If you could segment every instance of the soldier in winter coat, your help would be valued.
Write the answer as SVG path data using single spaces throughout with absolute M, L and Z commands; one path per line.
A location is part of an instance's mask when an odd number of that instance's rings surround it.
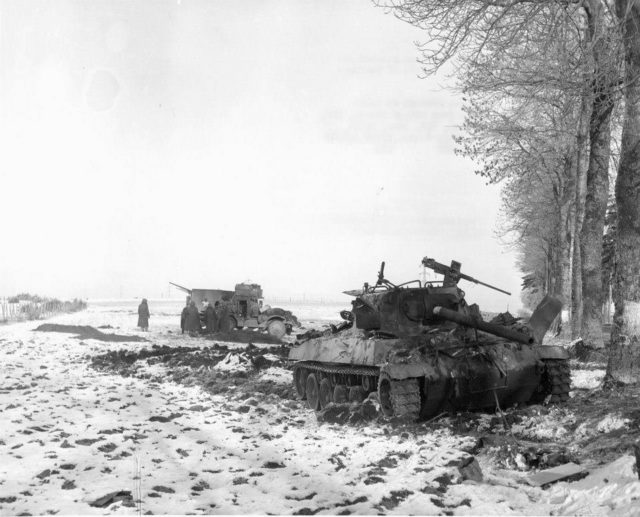
M 205 310 L 205 315 L 206 333 L 210 334 L 218 331 L 218 316 L 214 308 L 211 304 L 208 304 Z
M 181 313 L 180 325 L 181 327 L 181 333 L 184 334 L 185 330 L 185 323 L 188 309 L 190 300 L 190 297 L 187 297 L 186 303 Z
M 184 324 L 185 331 L 192 335 L 201 331 L 200 318 L 199 312 L 196 305 L 195 301 L 191 300 L 188 308 L 187 309 L 185 320 L 185 326 Z
M 146 299 L 143 299 L 138 308 L 138 326 L 144 331 L 148 331 L 149 322 L 150 314 L 148 306 Z
M 225 303 L 220 308 L 218 325 L 221 332 L 230 332 L 232 323 L 229 313 L 229 309 Z

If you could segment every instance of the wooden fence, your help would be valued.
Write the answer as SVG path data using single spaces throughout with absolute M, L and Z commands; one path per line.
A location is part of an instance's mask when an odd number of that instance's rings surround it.
M 6 299 L 0 299 L 0 323 L 20 321 L 44 319 L 63 312 L 71 312 L 73 304 L 69 302 L 51 301 L 36 302 L 26 301 L 21 301 L 17 303 L 11 303 Z

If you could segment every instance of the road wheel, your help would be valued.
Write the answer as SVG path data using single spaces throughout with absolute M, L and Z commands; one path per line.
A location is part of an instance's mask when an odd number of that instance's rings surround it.
M 348 388 L 344 385 L 339 384 L 335 386 L 333 394 L 333 401 L 336 403 L 344 403 L 348 402 Z
M 281 339 L 286 333 L 286 327 L 284 323 L 280 320 L 273 320 L 268 323 L 267 330 L 268 334 L 277 339 Z
M 294 368 L 294 384 L 298 395 L 301 401 L 306 399 L 306 382 L 308 373 L 307 370 L 301 367 Z
M 361 386 L 351 386 L 349 389 L 348 399 L 350 403 L 362 403 L 366 397 L 366 394 L 364 390 Z
M 306 383 L 306 390 L 307 404 L 310 409 L 316 410 L 320 410 L 320 403 L 319 384 L 316 377 L 316 373 L 311 373 L 307 376 Z
M 378 392 L 381 410 L 384 415 L 388 417 L 393 416 L 393 406 L 391 396 L 391 382 L 389 378 L 385 376 L 379 379 L 378 388 Z
M 319 388 L 319 404 L 322 410 L 329 405 L 333 400 L 333 390 L 331 386 L 330 381 L 326 378 L 321 380 Z

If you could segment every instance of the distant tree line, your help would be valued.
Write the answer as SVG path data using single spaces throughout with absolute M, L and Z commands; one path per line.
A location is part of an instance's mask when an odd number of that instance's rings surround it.
M 491 182 L 504 184 L 500 236 L 518 251 L 523 280 L 523 301 L 532 308 L 547 292 L 562 299 L 570 317 L 564 334 L 581 338 L 588 347 L 601 350 L 605 345 L 602 332 L 603 310 L 610 291 L 615 308 L 607 374 L 608 383 L 638 383 L 640 377 L 640 4 L 627 0 L 449 0 L 383 0 L 379 3 L 392 11 L 398 18 L 424 30 L 427 40 L 420 47 L 420 58 L 425 74 L 435 74 L 446 62 L 453 66 L 457 88 L 463 97 L 465 122 L 456 140 L 458 154 L 475 160 L 477 173 Z

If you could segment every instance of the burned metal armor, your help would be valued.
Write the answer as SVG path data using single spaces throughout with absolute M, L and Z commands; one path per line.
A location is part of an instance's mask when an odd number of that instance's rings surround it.
M 316 411 L 333 402 L 360 401 L 375 392 L 385 415 L 412 419 L 427 418 L 442 411 L 504 407 L 514 403 L 567 400 L 570 380 L 567 352 L 561 347 L 541 345 L 544 335 L 561 308 L 559 301 L 548 296 L 543 300 L 526 324 L 506 313 L 485 322 L 477 305 L 467 305 L 464 292 L 457 286 L 460 280 L 470 281 L 505 293 L 509 293 L 462 273 L 460 263 L 453 261 L 449 267 L 425 257 L 421 264 L 444 276 L 443 281 L 422 283 L 417 279 L 397 286 L 385 279 L 383 262 L 375 285 L 364 284 L 361 290 L 345 291 L 354 297 L 351 311 L 341 311 L 344 322 L 323 335 L 303 339 L 290 351 L 289 358 L 294 364 L 294 383 L 298 394 Z

